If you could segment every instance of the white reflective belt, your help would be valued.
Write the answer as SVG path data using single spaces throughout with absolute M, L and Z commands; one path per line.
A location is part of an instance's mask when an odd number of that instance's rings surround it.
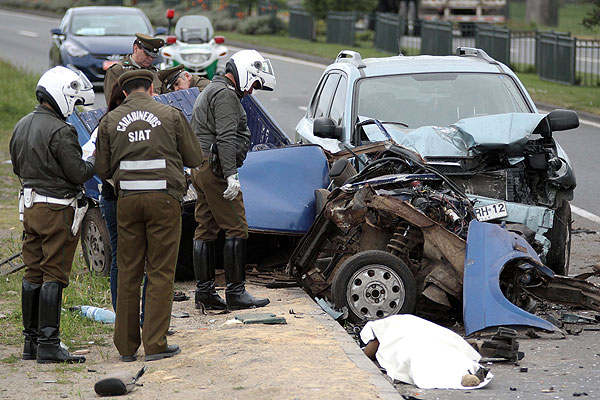
M 162 190 L 167 189 L 167 180 L 136 180 L 134 181 L 120 181 L 120 188 L 123 190 Z
M 75 198 L 65 198 L 67 199 L 61 198 L 55 198 L 47 196 L 40 195 L 34 192 L 35 194 L 34 193 L 33 203 L 46 203 L 62 205 L 70 205 L 74 202 Z
M 149 160 L 127 161 L 120 161 L 120 170 L 139 170 L 158 169 L 162 169 L 166 168 L 166 163 L 165 159 L 157 159 L 153 160 Z

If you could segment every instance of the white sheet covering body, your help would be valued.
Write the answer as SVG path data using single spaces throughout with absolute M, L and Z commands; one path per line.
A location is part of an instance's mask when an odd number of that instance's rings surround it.
M 459 335 L 448 329 L 413 315 L 405 314 L 403 315 L 394 315 L 378 320 L 368 322 L 361 332 L 361 340 L 365 343 L 377 338 L 380 344 L 376 354 L 376 359 L 392 379 L 415 385 L 423 389 L 474 389 L 482 387 L 489 383 L 493 375 L 489 372 L 484 380 L 477 387 L 465 387 L 460 384 L 463 376 L 469 373 L 474 374 L 480 366 L 478 362 L 481 358 L 480 354 Z

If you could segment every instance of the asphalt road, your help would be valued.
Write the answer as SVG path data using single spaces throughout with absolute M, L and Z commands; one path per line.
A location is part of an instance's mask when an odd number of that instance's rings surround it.
M 295 126 L 304 113 L 310 97 L 323 70 L 324 65 L 269 54 L 277 77 L 277 86 L 274 92 L 257 92 L 257 96 L 285 132 L 293 139 Z M 51 38 L 50 29 L 58 26 L 59 19 L 0 10 L 0 35 L 4 38 L 0 43 L 0 57 L 38 73 L 42 73 L 49 67 L 48 54 Z M 597 200 L 598 196 L 596 169 L 597 151 L 600 147 L 600 120 L 596 122 L 582 120 L 582 126 L 575 130 L 557 133 L 557 138 L 569 155 L 576 171 L 578 183 L 573 204 L 576 215 L 581 210 L 600 216 L 600 204 Z M 97 96 L 96 106 L 104 106 L 103 95 Z M 600 224 L 600 217 L 595 220 Z
M 520 367 L 528 368 L 528 372 L 520 372 L 519 367 L 508 365 L 495 365 L 492 370 L 496 376 L 490 387 L 479 391 L 412 391 L 421 393 L 417 398 L 457 399 L 468 398 L 487 399 L 560 399 L 571 398 L 576 394 L 590 398 L 600 398 L 599 374 L 598 370 L 600 337 L 600 332 L 584 332 L 579 336 L 570 336 L 565 340 L 521 340 L 521 348 L 527 355 Z M 259 92 L 257 96 L 286 132 L 292 137 L 296 123 L 301 118 L 314 88 L 325 66 L 269 54 L 277 76 L 278 83 L 275 92 Z M 600 122 L 584 121 L 577 130 L 557 133 L 558 139 L 570 156 L 577 173 L 578 185 L 573 203 L 576 209 L 594 213 L 587 219 L 575 217 L 575 227 L 585 231 L 598 231 L 600 222 L 600 205 L 598 201 L 597 152 L 600 147 Z M 0 34 L 4 38 L 0 43 L 0 57 L 37 73 L 43 73 L 48 67 L 48 51 L 51 40 L 49 30 L 58 25 L 58 19 L 22 14 L 0 10 Z M 582 272 L 587 265 L 600 262 L 600 241 L 597 234 L 577 233 L 574 238 L 573 247 L 572 273 Z

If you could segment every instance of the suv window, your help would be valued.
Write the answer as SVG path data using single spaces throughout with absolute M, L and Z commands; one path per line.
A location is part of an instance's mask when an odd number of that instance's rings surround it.
M 335 123 L 337 126 L 341 126 L 343 121 L 344 111 L 346 98 L 347 82 L 347 78 L 342 74 L 336 90 L 331 107 L 331 112 L 330 110 L 329 116 Z
M 422 74 L 381 76 L 363 79 L 358 82 L 357 91 L 357 111 L 359 119 L 369 117 L 384 121 L 405 123 L 412 129 L 427 125 L 447 126 L 461 119 L 476 116 L 517 112 L 526 113 L 531 112 L 527 105 L 523 96 L 513 80 L 508 75 L 485 73 L 427 73 Z
M 316 118 L 322 117 L 328 115 L 329 107 L 334 94 L 336 88 L 340 78 L 340 75 L 336 73 L 332 73 L 327 76 L 325 82 L 322 87 L 322 89 L 318 96 L 316 104 L 315 111 L 313 117 Z

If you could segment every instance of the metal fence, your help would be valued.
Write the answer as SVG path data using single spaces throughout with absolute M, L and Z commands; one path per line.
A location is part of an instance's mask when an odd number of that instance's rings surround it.
M 330 11 L 327 15 L 327 28 L 326 39 L 328 43 L 334 43 L 354 46 L 355 42 L 355 24 L 357 17 L 357 13 L 353 11 L 347 12 Z
M 493 58 L 507 65 L 510 65 L 511 36 L 511 32 L 509 29 L 492 25 L 487 25 L 479 24 L 477 27 L 475 37 L 475 46 L 484 50 Z
M 452 29 L 452 23 L 444 21 L 421 21 L 421 43 L 420 50 L 421 54 L 436 55 L 448 55 L 453 53 L 452 49 L 453 45 L 452 40 L 453 36 Z
M 600 40 L 592 40 L 576 39 L 576 80 L 578 84 L 586 86 L 600 86 Z
M 400 53 L 399 42 L 403 28 L 403 24 L 399 14 L 393 13 L 381 13 L 376 13 L 375 28 L 375 37 L 374 42 L 375 48 L 379 50 L 396 54 Z
M 538 32 L 536 39 L 536 63 L 538 74 L 542 79 L 575 85 L 576 79 L 575 63 L 576 57 L 576 39 L 565 34 L 550 32 Z
M 288 33 L 290 37 L 298 38 L 311 41 L 316 39 L 315 20 L 311 13 L 301 9 L 291 8 L 289 10 L 289 22 Z
M 519 72 L 534 72 L 536 64 L 536 31 L 513 31 L 511 33 L 511 68 Z

